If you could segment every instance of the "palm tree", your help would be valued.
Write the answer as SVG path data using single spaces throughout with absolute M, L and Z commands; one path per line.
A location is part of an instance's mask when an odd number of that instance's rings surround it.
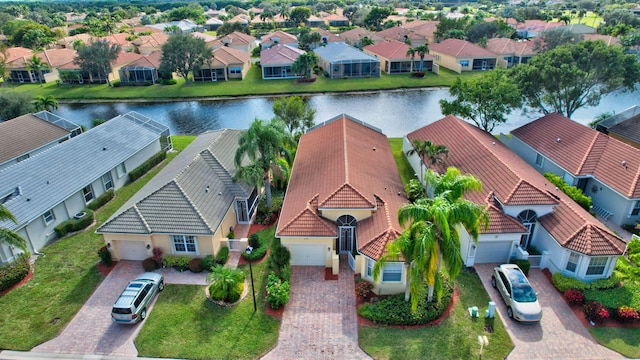
M 6 228 L 0 228 L 0 243 L 4 243 L 8 245 L 16 247 L 25 252 L 27 251 L 27 243 L 25 239 L 18 234 L 13 231 Z M 0 204 L 0 222 L 9 221 L 17 224 L 17 220 L 13 214 L 2 204 Z
M 423 66 L 424 62 L 423 61 L 427 53 L 428 54 L 429 53 L 429 49 L 427 45 L 425 44 L 423 45 L 422 45 L 415 47 L 415 51 L 418 55 L 419 56 L 421 61 L 420 64 L 420 70 L 418 71 L 422 71 Z
M 39 82 L 41 82 L 40 83 L 42 87 L 42 70 L 47 69 L 49 69 L 49 65 L 36 55 L 34 55 L 26 61 L 25 60 L 24 65 L 25 65 L 27 70 L 32 71 L 37 73 Z
M 443 156 L 448 157 L 449 149 L 444 145 L 434 145 L 430 140 L 421 141 L 417 139 L 413 141 L 413 148 L 407 151 L 407 156 L 411 156 L 415 154 L 420 158 L 421 171 L 420 178 L 421 184 L 423 181 L 423 167 L 426 160 L 428 160 L 429 164 L 429 168 L 438 163 L 444 162 Z
M 291 142 L 291 137 L 280 122 L 276 121 L 271 121 L 266 123 L 262 120 L 256 119 L 250 126 L 248 130 L 242 133 L 239 139 L 235 157 L 236 172 L 234 176 L 234 180 L 243 180 L 253 185 L 258 186 L 264 184 L 267 204 L 268 209 L 272 208 L 271 195 L 271 188 L 272 168 L 275 167 L 280 169 L 283 173 L 287 173 L 288 169 L 283 168 L 291 157 L 287 147 Z M 251 163 L 247 165 L 243 165 L 243 160 L 248 159 Z M 279 161 L 283 158 L 288 161 Z
M 47 110 L 47 111 L 51 112 L 54 110 L 58 109 L 58 103 L 55 97 L 51 95 L 46 95 L 48 96 L 36 96 L 33 103 L 37 111 Z
M 411 47 L 407 50 L 406 56 L 410 57 L 411 59 L 411 64 L 410 68 L 411 68 L 410 72 L 413 72 L 414 62 L 416 52 L 415 48 Z
M 213 268 L 207 278 L 208 281 L 212 282 L 210 289 L 210 294 L 213 299 L 218 300 L 226 301 L 230 300 L 232 294 L 244 280 L 244 273 L 239 269 L 232 269 L 226 266 L 217 265 L 217 266 Z

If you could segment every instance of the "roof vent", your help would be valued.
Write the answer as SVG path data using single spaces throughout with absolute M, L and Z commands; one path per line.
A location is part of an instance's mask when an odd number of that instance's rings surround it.
M 372 147 L 374 148 L 371 150 L 376 151 L 376 147 Z
M 496 145 L 496 142 L 494 141 L 493 140 L 492 145 Z
M 205 189 L 205 193 L 208 193 L 210 189 L 209 186 L 206 186 Z
M 557 143 L 561 142 L 561 138 L 559 136 L 556 140 L 556 142 L 559 142 Z
M 622 166 L 626 168 L 627 168 L 627 163 L 624 159 L 621 163 Z
M 102 150 L 105 151 L 107 150 L 107 147 L 103 147 Z

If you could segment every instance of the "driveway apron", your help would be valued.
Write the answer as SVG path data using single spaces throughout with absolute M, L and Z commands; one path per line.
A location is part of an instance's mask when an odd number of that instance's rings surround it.
M 496 304 L 497 309 L 515 346 L 512 352 L 506 358 L 510 360 L 529 359 L 623 359 L 621 355 L 598 344 L 593 338 L 588 331 L 575 316 L 562 297 L 539 269 L 531 269 L 528 278 L 534 289 L 538 293 L 539 301 L 543 309 L 542 321 L 538 324 L 522 324 L 507 317 L 506 306 L 498 291 L 490 285 L 493 268 L 499 264 L 476 264 L 475 268 L 484 286 L 491 298 Z M 480 305 L 486 308 L 486 303 Z
M 354 273 L 349 267 L 346 260 L 341 258 L 339 280 L 324 280 L 325 267 L 292 266 L 290 298 L 284 311 L 277 346 L 262 359 L 371 359 L 368 355 L 361 350 L 358 344 L 358 332 L 356 306 L 354 291 Z

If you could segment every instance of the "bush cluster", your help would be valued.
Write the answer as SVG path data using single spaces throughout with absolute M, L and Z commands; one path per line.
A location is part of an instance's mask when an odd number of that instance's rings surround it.
M 268 277 L 266 289 L 267 293 L 267 301 L 272 309 L 276 309 L 282 307 L 287 303 L 289 298 L 291 271 L 290 266 L 290 253 L 288 249 L 282 245 L 279 238 L 275 238 L 272 242 L 271 252 L 269 258 L 269 266 L 272 270 Z
M 172 267 L 179 271 L 183 271 L 187 269 L 189 265 L 191 258 L 186 256 L 180 256 L 168 255 L 164 257 L 163 261 L 163 265 L 166 267 Z
M 110 200 L 114 198 L 115 194 L 115 192 L 112 188 L 105 192 L 90 203 L 86 207 L 94 211 L 100 208 L 110 201 Z
M 581 190 L 574 186 L 568 184 L 560 177 L 554 174 L 548 172 L 543 174 L 546 179 L 554 185 L 556 186 L 573 200 L 580 206 L 587 211 L 591 212 L 592 208 L 592 201 L 591 197 L 585 195 Z
M 526 276 L 527 274 L 528 276 L 531 265 L 529 260 L 521 259 L 515 259 L 511 262 L 517 265 L 522 271 Z
M 563 295 L 570 305 L 574 305 L 583 304 L 584 302 L 584 297 L 583 293 L 579 290 L 575 289 L 572 289 L 564 291 Z
M 252 240 L 251 236 L 256 235 L 253 239 L 255 245 L 256 237 L 257 239 L 258 246 L 252 246 L 252 250 L 251 254 L 247 254 L 246 252 L 242 251 L 242 257 L 247 260 L 254 261 L 258 260 L 264 257 L 268 249 L 268 242 L 264 239 L 260 238 L 257 234 L 252 234 L 249 239 L 249 243 L 251 244 Z
M 151 257 L 144 259 L 142 263 L 143 268 L 146 272 L 150 272 L 155 270 L 159 267 L 157 262 Z
M 160 151 L 154 155 L 142 164 L 133 170 L 129 172 L 129 181 L 133 182 L 148 172 L 148 171 L 161 162 L 166 158 L 166 151 Z
M 557 290 L 564 292 L 567 290 L 576 289 L 584 292 L 586 290 L 603 290 L 617 288 L 620 284 L 620 280 L 614 273 L 610 278 L 597 280 L 589 283 L 567 276 L 566 276 L 558 272 L 552 275 L 552 281 Z
M 371 282 L 365 280 L 359 279 L 356 284 L 355 287 L 355 291 L 357 295 L 365 299 L 369 297 L 370 292 L 373 290 L 374 286 Z
M 98 254 L 100 258 L 102 263 L 108 267 L 112 265 L 113 262 L 111 253 L 110 252 L 107 247 L 108 246 L 103 246 L 98 250 Z
M 282 198 L 278 197 L 272 197 L 272 207 L 267 209 L 266 203 L 263 199 L 259 202 L 256 213 L 255 223 L 260 224 L 266 225 L 270 225 L 274 224 L 278 217 L 282 206 Z
M 595 301 L 590 301 L 585 304 L 584 309 L 584 313 L 587 319 L 591 320 L 595 323 L 601 323 L 610 317 L 609 311 L 601 304 Z
M 215 257 L 215 263 L 221 265 L 225 265 L 228 259 L 229 253 L 229 248 L 227 247 L 221 247 Z
M 27 276 L 30 270 L 30 253 L 26 253 L 21 255 L 14 261 L 10 263 L 0 266 L 0 291 L 2 291 L 10 288 L 14 285 L 18 283 Z
M 199 273 L 203 271 L 203 264 L 202 266 L 203 260 L 200 258 L 194 258 L 190 260 L 188 266 L 190 271 L 194 273 Z
M 266 285 L 267 301 L 272 309 L 277 309 L 284 306 L 288 302 L 289 296 L 290 285 L 288 281 L 283 281 L 273 272 L 268 275 L 267 286 Z
M 279 238 L 275 238 L 272 245 L 271 250 L 269 261 L 272 269 L 277 271 L 283 269 L 284 267 L 289 265 L 290 261 L 291 255 L 289 251 L 286 247 L 282 246 Z
M 616 318 L 622 322 L 632 322 L 637 321 L 640 317 L 637 310 L 628 306 L 621 306 L 615 311 L 616 317 Z
M 231 269 L 225 266 L 218 265 L 213 268 L 211 273 L 207 277 L 212 283 L 209 288 L 210 295 L 212 299 L 229 303 L 233 303 L 238 301 L 244 289 L 244 273 L 239 269 Z
M 80 219 L 74 219 L 74 218 L 66 220 L 55 227 L 54 230 L 58 238 L 60 238 L 71 232 L 79 231 L 84 229 L 93 223 L 94 219 L 94 214 L 92 210 L 88 209 L 82 210 L 87 214 Z
M 153 254 L 151 258 L 156 262 L 157 267 L 160 267 L 163 263 L 163 252 L 161 248 L 155 247 L 152 249 Z

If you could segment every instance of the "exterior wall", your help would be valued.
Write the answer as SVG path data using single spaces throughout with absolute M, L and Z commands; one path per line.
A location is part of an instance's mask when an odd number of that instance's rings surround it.
M 520 206 L 503 206 L 503 212 L 517 219 L 517 216 L 523 211 L 527 210 L 531 210 L 536 211 L 537 217 L 541 217 L 547 214 L 552 212 L 554 206 L 548 205 L 522 205 Z
M 357 221 L 361 221 L 371 216 L 372 210 L 365 209 L 363 210 L 341 209 L 339 210 L 321 210 L 321 214 L 323 217 L 335 222 L 340 216 L 345 215 L 350 215 L 354 217 Z
M 281 244 L 291 251 L 291 244 L 322 244 L 324 248 L 330 249 L 325 253 L 325 267 L 333 267 L 332 259 L 335 252 L 335 238 L 311 238 L 289 237 L 281 237 Z
M 159 140 L 156 140 L 142 150 L 135 154 L 125 161 L 125 168 L 127 173 L 139 166 L 147 160 L 152 156 L 157 153 L 161 150 L 161 148 Z
M 398 282 L 382 282 L 382 272 L 380 275 L 378 281 L 374 281 L 373 276 L 369 276 L 367 273 L 367 267 L 368 257 L 361 255 L 357 256 L 362 259 L 356 259 L 356 268 L 355 273 L 360 273 L 362 278 L 372 283 L 374 286 L 373 292 L 379 295 L 385 295 L 403 293 L 405 292 L 407 275 L 407 269 L 403 263 L 403 268 L 401 277 L 402 281 Z
M 435 63 L 446 68 L 458 73 L 465 71 L 471 70 L 471 61 L 468 69 L 463 68 L 458 62 L 458 59 L 452 56 L 432 51 L 429 53 L 436 58 Z
M 228 238 L 231 227 L 235 228 L 236 224 L 236 218 L 235 207 L 232 203 L 222 220 L 219 227 L 215 230 L 214 236 L 220 243 L 224 237 L 224 239 Z M 217 252 L 222 244 L 218 244 L 214 250 Z M 223 245 L 226 246 L 226 244 Z
M 584 192 L 584 193 L 592 198 L 592 204 L 596 205 L 601 208 L 608 211 L 613 214 L 608 220 L 618 225 L 628 224 L 632 224 L 640 220 L 640 214 L 636 216 L 631 216 L 631 213 L 635 200 L 630 199 L 617 192 L 593 178 L 588 178 Z
M 117 261 L 121 259 L 122 255 L 118 247 L 119 241 L 135 241 L 142 242 L 150 247 L 146 251 L 148 257 L 153 256 L 153 248 L 160 248 L 165 256 L 166 255 L 196 257 L 203 257 L 210 254 L 215 256 L 214 248 L 221 242 L 215 240 L 215 237 L 204 235 L 196 236 L 197 248 L 197 254 L 181 253 L 174 253 L 171 241 L 170 234 L 103 234 L 104 239 L 106 244 L 111 244 L 109 251 L 111 252 L 113 259 Z M 187 234 L 180 234 L 176 233 L 176 235 L 189 235 Z

